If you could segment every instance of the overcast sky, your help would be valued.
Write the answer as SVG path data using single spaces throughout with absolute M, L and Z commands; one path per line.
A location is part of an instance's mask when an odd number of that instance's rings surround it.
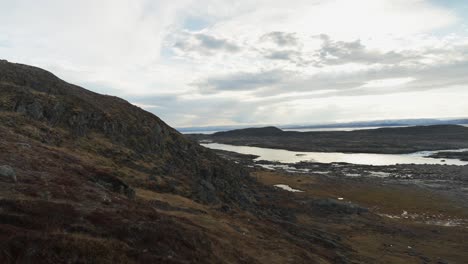
M 51 71 L 63 79 L 97 92 L 119 96 L 157 115 L 174 127 L 222 125 L 318 123 L 401 118 L 468 117 L 468 0 L 307 0 L 269 1 L 173 0 L 0 0 L 0 58 L 41 67 Z

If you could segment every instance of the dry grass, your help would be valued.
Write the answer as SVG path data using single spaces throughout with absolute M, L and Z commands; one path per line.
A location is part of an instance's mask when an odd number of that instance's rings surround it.
M 310 214 L 302 214 L 297 217 L 302 226 L 320 226 L 324 228 L 328 228 L 330 232 L 339 233 L 356 252 L 361 257 L 368 257 L 368 259 L 378 259 L 378 263 L 423 263 L 423 256 L 436 263 L 440 258 L 452 263 L 465 263 L 468 259 L 468 245 L 465 241 L 468 236 L 468 230 L 463 227 L 447 227 L 425 224 L 418 220 L 406 219 L 389 219 L 370 214 L 367 218 L 355 217 L 344 222 L 329 221 L 325 222 Z M 403 210 L 413 213 L 432 215 L 433 214 L 443 214 L 442 219 L 468 218 L 468 212 L 458 204 L 445 196 L 415 186 L 387 185 L 380 185 L 373 183 L 331 179 L 326 177 L 294 174 L 294 175 L 268 171 L 256 171 L 255 176 L 259 181 L 268 185 L 279 184 L 286 184 L 296 189 L 304 190 L 304 193 L 295 193 L 294 196 L 300 198 L 311 197 L 335 198 L 342 197 L 348 201 L 370 208 L 372 212 L 400 215 Z

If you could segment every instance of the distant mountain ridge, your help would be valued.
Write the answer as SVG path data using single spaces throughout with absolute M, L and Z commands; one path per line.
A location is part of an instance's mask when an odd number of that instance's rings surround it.
M 280 135 L 284 131 L 276 127 L 270 126 L 271 127 L 254 128 L 250 128 L 234 130 L 222 132 L 218 132 L 213 134 L 214 137 L 233 136 L 265 136 Z
M 428 150 L 441 150 L 463 148 L 468 148 L 468 127 L 457 125 L 433 125 L 429 126 L 389 127 L 374 129 L 366 129 L 350 131 L 312 131 L 308 132 L 288 131 L 284 131 L 275 127 L 255 128 L 241 129 L 205 135 L 201 134 L 188 135 L 189 137 L 199 140 L 210 140 L 214 142 L 227 144 L 252 146 L 300 151 L 337 152 L 374 153 L 400 154 Z
M 464 119 L 449 119 L 445 120 L 439 119 L 403 119 L 387 120 L 365 121 L 361 121 L 341 123 L 332 124 L 312 125 L 302 125 L 286 126 L 281 128 L 293 129 L 322 128 L 338 128 L 345 127 L 343 128 L 362 127 L 384 127 L 407 126 L 419 126 L 442 125 L 457 125 L 468 124 L 468 118 Z
M 468 118 L 444 119 L 424 118 L 422 119 L 394 119 L 384 120 L 362 121 L 335 123 L 311 124 L 303 124 L 275 125 L 275 127 L 292 130 L 295 129 L 317 129 L 336 128 L 381 127 L 409 126 L 440 125 L 468 125 Z M 194 133 L 201 132 L 206 133 L 211 132 L 213 133 L 223 131 L 228 131 L 238 129 L 268 127 L 265 125 L 252 126 L 240 125 L 234 125 L 230 126 L 217 126 L 195 127 L 189 127 L 175 128 L 182 133 Z

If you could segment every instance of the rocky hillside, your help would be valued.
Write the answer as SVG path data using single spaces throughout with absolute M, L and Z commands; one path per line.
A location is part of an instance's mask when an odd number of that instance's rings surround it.
M 338 236 L 310 227 L 302 227 L 295 223 L 295 217 L 290 209 L 278 207 L 278 199 L 289 200 L 289 196 L 256 182 L 245 169 L 186 138 L 157 117 L 119 98 L 97 94 L 61 80 L 52 74 L 36 67 L 0 61 L 0 263 L 286 263 L 328 263 L 332 260 L 344 261 L 348 248 L 340 243 Z
M 0 60 L 0 263 L 216 263 L 220 263 L 223 255 L 236 260 L 236 253 L 216 240 L 219 235 L 208 234 L 204 228 L 192 221 L 172 215 L 167 212 L 178 212 L 191 216 L 206 215 L 208 210 L 241 210 L 238 208 L 252 208 L 256 202 L 249 186 L 255 184 L 246 171 L 235 164 L 221 159 L 210 151 L 185 138 L 157 117 L 119 98 L 97 94 L 63 81 L 45 70 Z
M 218 157 L 192 141 L 188 140 L 157 117 L 117 97 L 100 95 L 63 81 L 47 71 L 29 66 L 0 61 L 0 98 L 1 124 L 19 134 L 57 148 L 64 148 L 79 152 L 90 152 L 108 159 L 112 164 L 98 164 L 104 169 L 111 171 L 111 174 L 122 173 L 121 165 L 129 172 L 119 177 L 125 183 L 134 186 L 150 186 L 176 193 L 208 203 L 228 202 L 246 205 L 251 198 L 243 186 L 249 179 L 244 171 L 233 164 L 221 161 Z M 148 178 L 142 178 L 137 175 L 148 175 Z

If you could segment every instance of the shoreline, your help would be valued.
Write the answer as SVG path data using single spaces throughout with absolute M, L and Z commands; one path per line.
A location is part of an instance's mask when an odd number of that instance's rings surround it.
M 406 154 L 397 154 L 361 153 L 324 152 L 299 152 L 282 149 L 276 149 L 246 146 L 239 146 L 217 143 L 210 143 L 204 142 L 200 145 L 213 150 L 218 150 L 236 153 L 240 155 L 254 156 L 253 159 L 259 160 L 276 161 L 284 163 L 312 162 L 329 164 L 330 163 L 346 163 L 360 165 L 364 165 L 385 166 L 405 164 L 433 165 L 437 164 L 442 165 L 446 165 L 467 166 L 468 162 L 457 158 L 464 154 L 467 149 L 428 151 L 422 151 Z M 443 157 L 438 157 L 440 152 Z M 450 153 L 454 153 L 451 157 Z
M 386 165 L 382 166 L 368 165 L 362 165 L 346 163 L 325 163 L 311 162 L 285 163 L 262 160 L 255 160 L 256 155 L 248 155 L 222 150 L 214 150 L 217 154 L 226 159 L 231 160 L 255 172 L 258 171 L 278 173 L 286 175 L 299 175 L 305 177 L 323 177 L 339 181 L 345 181 L 360 182 L 365 181 L 370 185 L 374 186 L 387 185 L 391 186 L 398 185 L 413 186 L 411 187 L 426 189 L 433 193 L 439 194 L 449 198 L 466 209 L 468 209 L 466 202 L 468 199 L 468 165 L 463 166 L 432 164 L 434 165 L 410 164 Z

